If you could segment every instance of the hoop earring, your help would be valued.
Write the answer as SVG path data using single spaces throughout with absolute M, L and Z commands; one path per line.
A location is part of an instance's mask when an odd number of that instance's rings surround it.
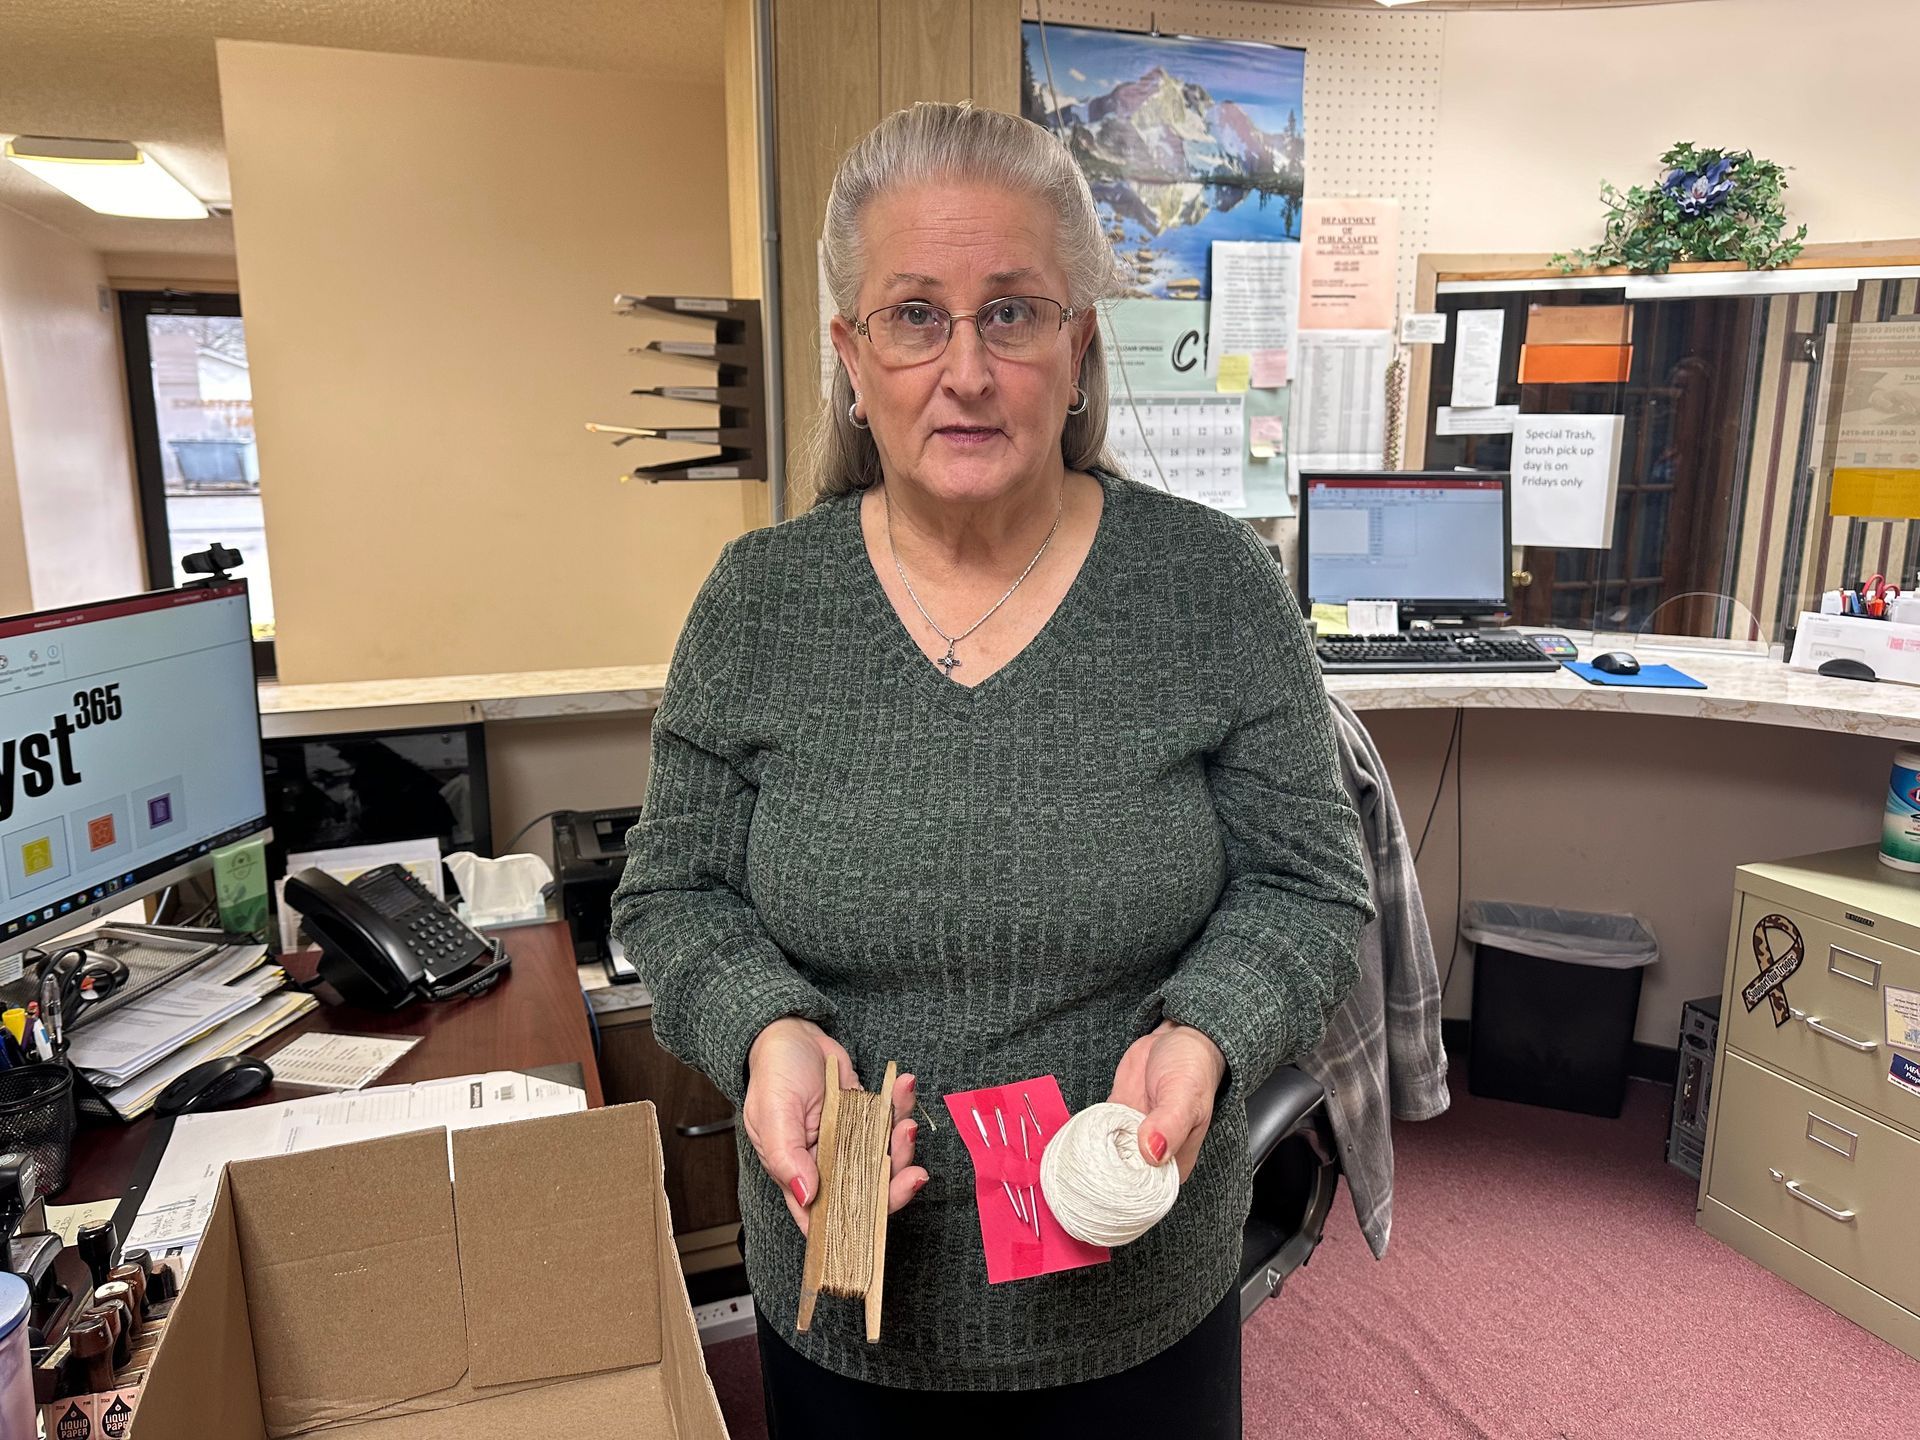
M 1074 404 L 1068 407 L 1066 414 L 1070 416 L 1077 416 L 1086 413 L 1089 402 L 1089 398 L 1086 392 L 1082 389 L 1075 387 L 1078 398 Z
M 862 420 L 856 411 L 860 398 L 856 395 L 854 400 L 850 404 L 847 411 L 849 421 L 856 429 L 867 430 L 871 427 L 868 422 Z

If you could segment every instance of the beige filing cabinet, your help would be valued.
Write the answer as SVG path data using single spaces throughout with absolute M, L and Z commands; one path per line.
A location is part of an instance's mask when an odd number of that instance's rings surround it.
M 1866 846 L 1739 868 L 1697 1219 L 1701 1227 L 1913 1357 L 1920 1357 L 1920 1097 L 1889 1079 L 1898 1056 L 1920 1063 L 1920 1050 L 1891 1046 L 1887 990 L 1920 992 L 1920 875 L 1881 865 L 1874 846 Z M 1760 986 L 1790 970 L 1779 989 L 1756 994 Z

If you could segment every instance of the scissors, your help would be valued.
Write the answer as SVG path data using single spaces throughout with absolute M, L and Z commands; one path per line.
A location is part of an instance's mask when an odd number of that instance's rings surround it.
M 66 1020 L 76 1014 L 83 1003 L 104 1000 L 125 985 L 131 976 L 128 966 L 118 958 L 96 954 L 76 945 L 56 951 L 43 961 L 38 973 L 39 1008 L 49 1028 L 49 1036 L 57 1049 L 63 1048 Z

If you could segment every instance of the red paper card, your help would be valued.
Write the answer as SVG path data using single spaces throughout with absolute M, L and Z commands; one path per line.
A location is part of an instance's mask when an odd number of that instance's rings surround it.
M 945 1095 L 946 1106 L 974 1164 L 976 1198 L 989 1282 L 1000 1283 L 1105 1262 L 1110 1252 L 1068 1236 L 1052 1215 L 1039 1184 L 1039 1169 L 1045 1143 L 1063 1127 L 1070 1116 L 1054 1076 Z

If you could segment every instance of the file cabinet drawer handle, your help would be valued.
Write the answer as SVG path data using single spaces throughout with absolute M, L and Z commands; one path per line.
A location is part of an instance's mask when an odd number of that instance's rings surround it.
M 1830 945 L 1829 972 L 1863 985 L 1871 989 L 1879 989 L 1881 964 L 1878 960 L 1836 945 Z M 1842 967 L 1840 958 L 1844 956 L 1851 960 L 1860 962 L 1869 971 L 1870 975 L 1855 974 Z
M 1768 1174 L 1777 1183 L 1781 1183 L 1792 1197 L 1836 1221 L 1851 1223 L 1855 1218 L 1855 1211 L 1848 1209 L 1842 1210 L 1831 1207 L 1802 1189 L 1798 1181 L 1786 1178 L 1781 1171 L 1770 1167 Z
M 1862 1040 L 1828 1026 L 1817 1018 L 1795 1008 L 1793 1015 L 1804 1022 L 1811 1031 L 1823 1037 L 1841 1044 L 1857 1052 L 1868 1054 L 1876 1053 L 1878 1046 L 1877 1042 Z

